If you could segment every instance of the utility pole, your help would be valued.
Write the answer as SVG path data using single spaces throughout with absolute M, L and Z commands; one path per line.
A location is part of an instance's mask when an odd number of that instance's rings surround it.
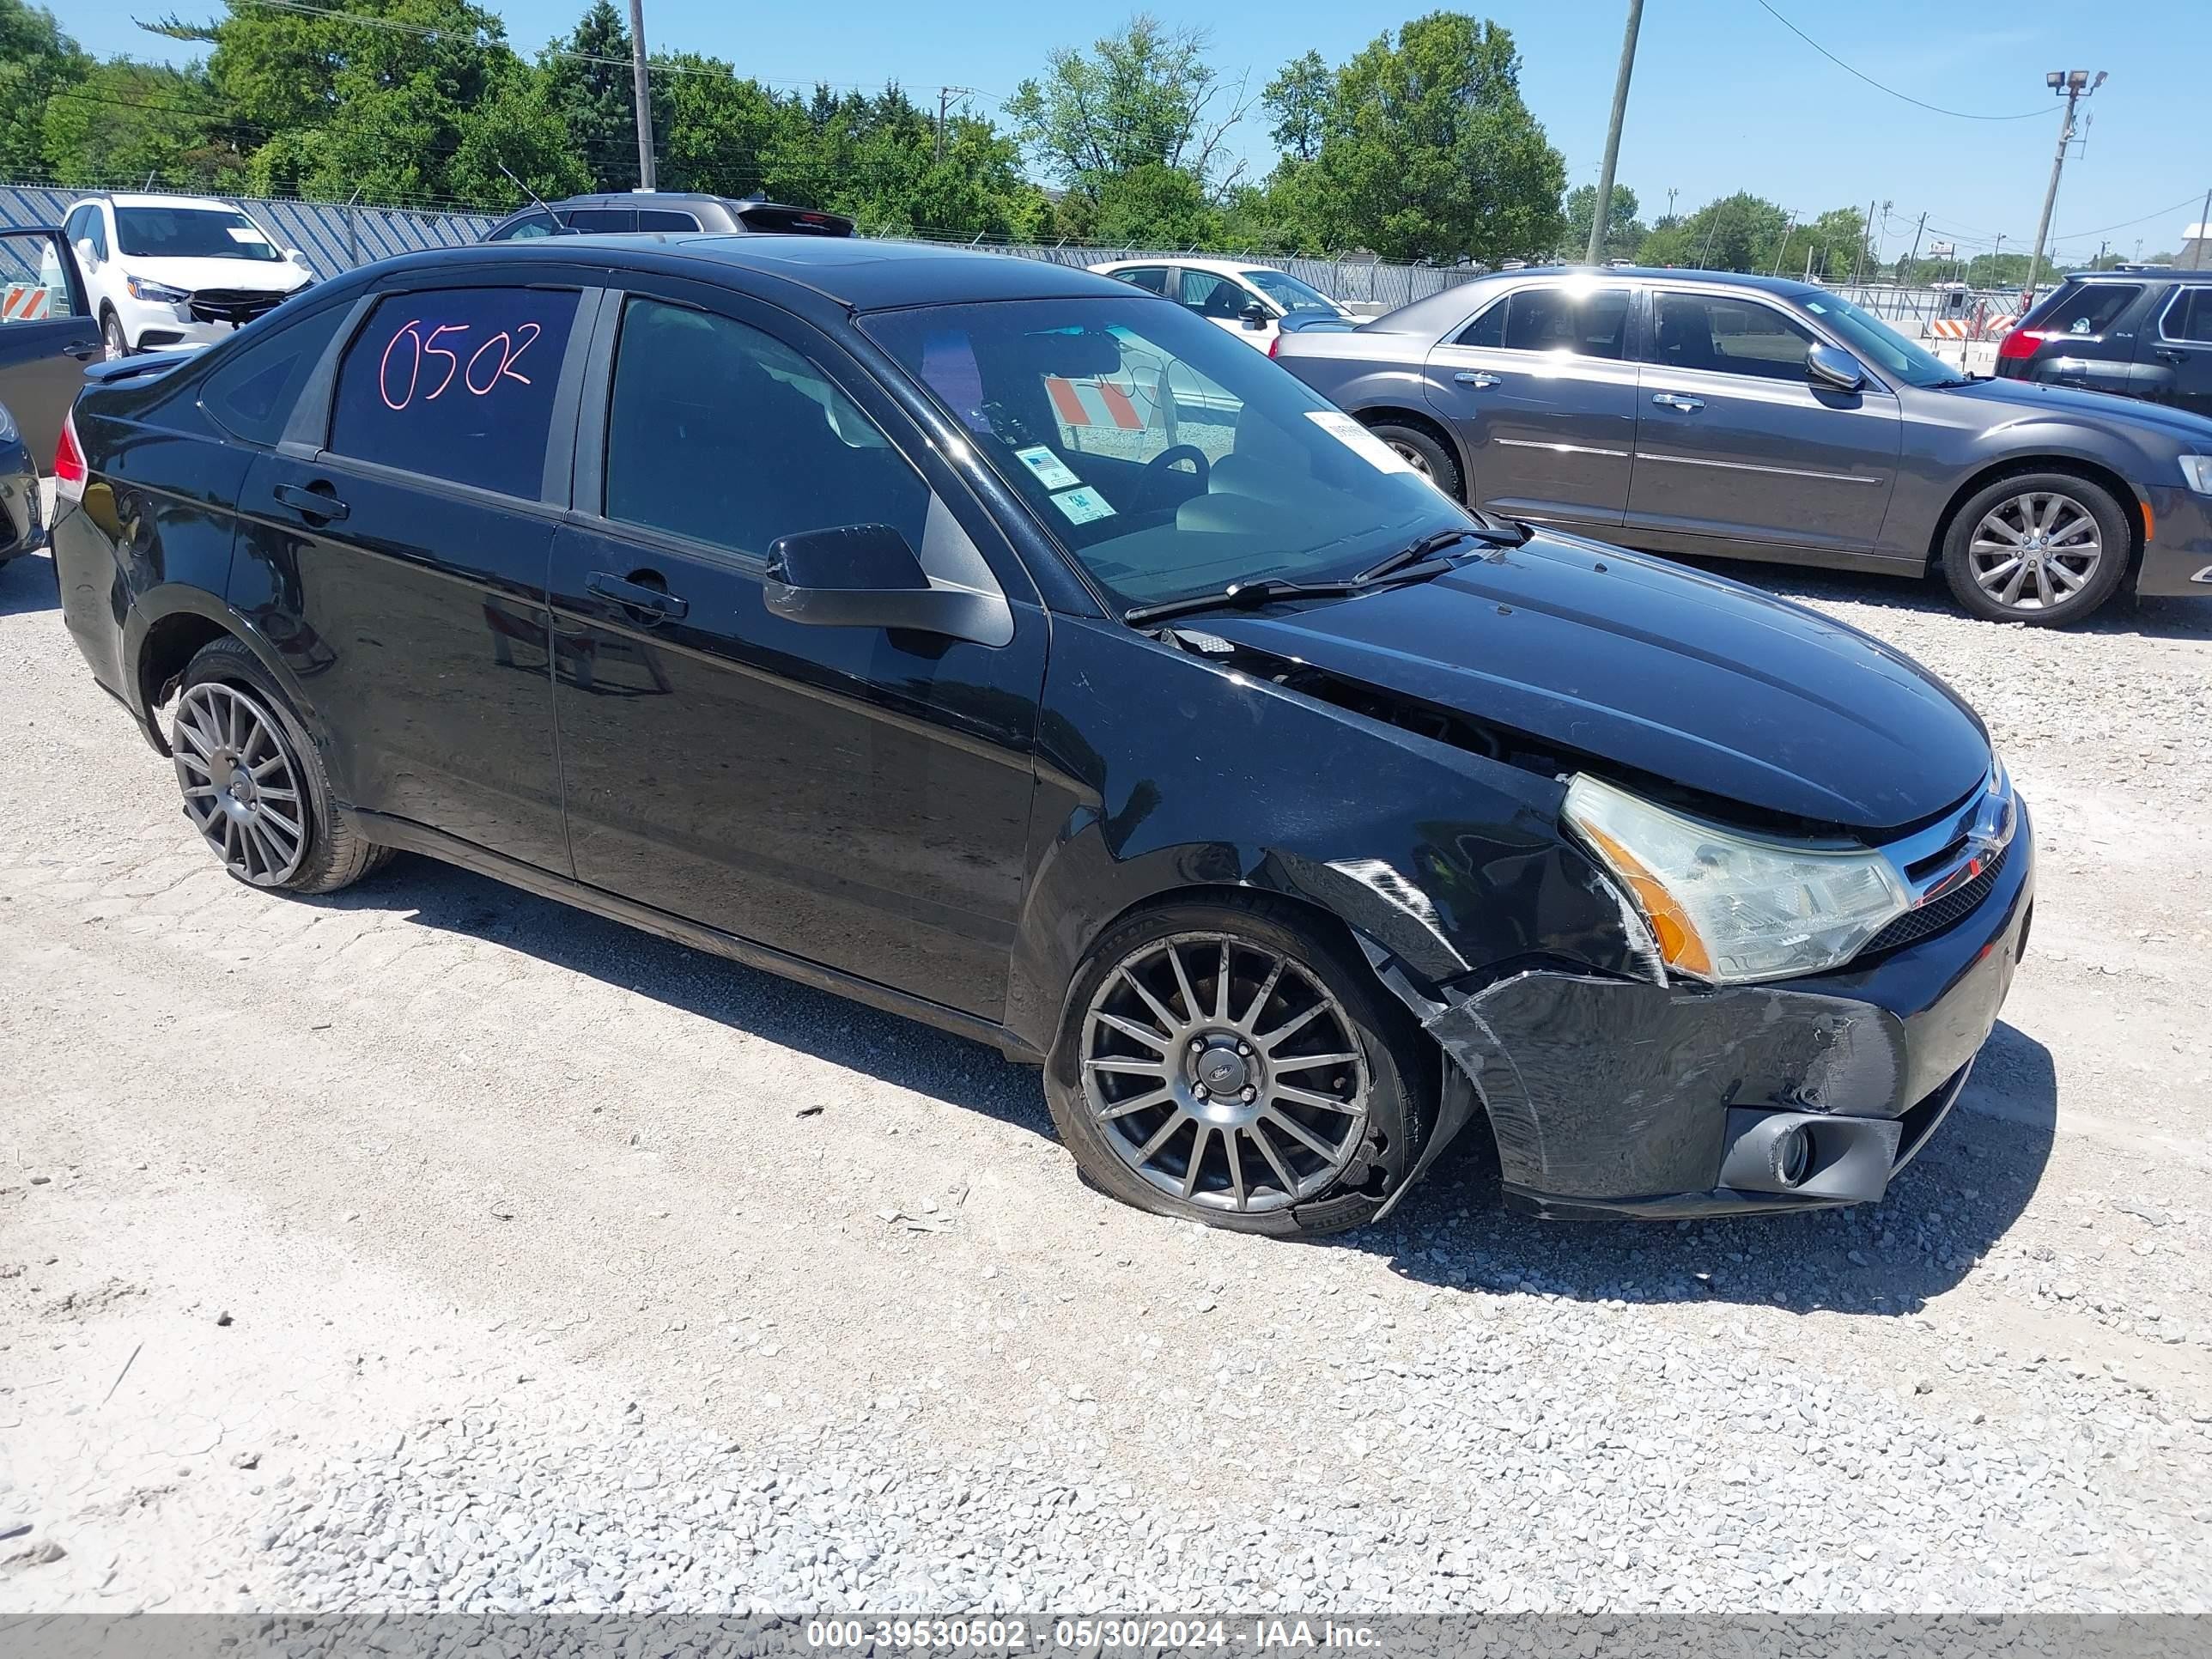
M 956 96 L 973 95 L 977 89 L 963 87 L 939 87 L 939 108 L 936 132 L 935 159 L 939 163 L 943 161 L 945 137 L 950 100 Z
M 1924 212 L 1920 216 L 1917 226 L 1911 252 L 1908 258 L 1908 265 L 1917 264 L 1917 255 L 1928 215 Z M 1905 273 L 1901 270 L 1899 278 L 1902 283 Z
M 639 158 L 640 190 L 651 191 L 657 189 L 652 125 L 647 52 L 642 12 L 642 0 L 629 0 L 629 18 L 632 40 L 634 92 Z
M 1585 263 L 1595 265 L 1601 263 L 1607 234 L 1619 149 L 1632 76 L 1644 0 L 1629 0 L 1628 11 L 1593 217 Z
M 2048 72 L 2045 84 L 2066 100 L 2064 116 L 2043 206 L 2023 295 L 2023 308 L 2033 305 L 2050 224 L 2068 146 L 2075 134 L 2075 118 L 2079 100 L 2093 94 L 2108 78 L 2106 71 L 2097 71 L 2093 82 L 2087 70 L 2075 70 Z
M 1794 231 L 1796 218 L 1795 210 L 1791 210 L 1785 224 L 1785 230 L 1779 246 L 1773 269 L 1770 274 L 1778 276 L 1787 251 L 1788 242 Z
M 2212 189 L 2208 189 L 2197 228 L 2197 234 L 2191 243 L 2191 270 L 2201 269 L 2204 243 L 2209 234 L 2212 233 Z M 2140 257 L 2141 243 L 2139 239 L 2137 245 L 2137 252 Z
M 1667 217 L 1670 222 L 1674 219 L 1674 205 L 1678 191 L 1677 187 L 1669 187 L 1667 191 L 1668 203 Z

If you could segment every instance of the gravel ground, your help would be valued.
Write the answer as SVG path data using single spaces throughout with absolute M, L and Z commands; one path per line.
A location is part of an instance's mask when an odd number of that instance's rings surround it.
M 1386 1226 L 1328 1245 L 1273 1244 L 1142 1217 L 1086 1191 L 1050 1134 L 1036 1076 L 968 1044 L 413 859 L 330 901 L 271 899 L 222 877 L 175 811 L 168 771 L 88 677 L 60 627 L 46 563 L 0 569 L 0 678 L 10 688 L 9 766 L 0 769 L 0 1070 L 9 1078 L 0 1202 L 0 1610 L 2204 1610 L 2212 1535 L 2212 1162 L 2201 1137 L 2212 1058 L 2200 997 L 2212 926 L 2212 609 L 2148 605 L 2070 635 L 1972 623 L 1910 586 L 1747 573 L 1899 643 L 1981 707 L 2035 811 L 2043 879 L 2033 948 L 1961 1110 L 1881 1206 L 1810 1218 L 1663 1227 L 1541 1224 L 1504 1215 L 1479 1147 L 1447 1161 Z

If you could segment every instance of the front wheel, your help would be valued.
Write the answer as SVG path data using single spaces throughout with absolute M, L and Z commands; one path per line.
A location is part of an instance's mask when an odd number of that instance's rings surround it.
M 1964 610 L 1984 619 L 2061 627 L 2086 618 L 2109 599 L 2125 577 L 2133 539 L 2128 519 L 2112 493 L 2089 479 L 2069 473 L 2032 473 L 2001 479 L 1973 495 L 1955 514 L 1945 538 L 1942 561 L 1947 581 Z
M 118 315 L 111 309 L 102 313 L 101 328 L 104 352 L 106 362 L 120 361 L 131 356 L 131 349 Z
M 1337 1231 L 1365 1224 L 1412 1168 L 1437 1078 L 1433 1047 L 1351 952 L 1291 910 L 1256 898 L 1168 906 L 1135 917 L 1103 936 L 1077 972 L 1046 1078 L 1048 1103 L 1062 1137 L 1090 1182 L 1120 1200 L 1159 1213 L 1240 1231 L 1281 1235 Z

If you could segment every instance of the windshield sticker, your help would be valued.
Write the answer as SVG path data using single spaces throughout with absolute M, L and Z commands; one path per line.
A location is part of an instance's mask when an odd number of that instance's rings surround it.
M 239 243 L 252 245 L 268 245 L 268 239 L 258 228 L 247 227 L 227 227 L 228 233 L 231 239 Z
M 1054 503 L 1073 524 L 1081 524 L 1115 515 L 1115 508 L 1089 486 L 1080 486 L 1050 496 Z
M 1078 485 L 1082 482 L 1048 447 L 1040 445 L 1018 449 L 1014 454 L 1048 490 L 1057 490 Z
M 1410 465 L 1348 414 L 1334 411 L 1309 411 L 1307 417 L 1381 471 L 1419 475 Z

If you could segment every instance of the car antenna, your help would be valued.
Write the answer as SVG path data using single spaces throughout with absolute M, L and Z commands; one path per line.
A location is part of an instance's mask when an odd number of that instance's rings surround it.
M 570 234 L 569 229 L 528 185 L 514 174 L 503 162 L 495 161 L 495 165 L 505 177 L 526 196 L 535 206 L 544 212 L 555 226 L 554 234 Z

